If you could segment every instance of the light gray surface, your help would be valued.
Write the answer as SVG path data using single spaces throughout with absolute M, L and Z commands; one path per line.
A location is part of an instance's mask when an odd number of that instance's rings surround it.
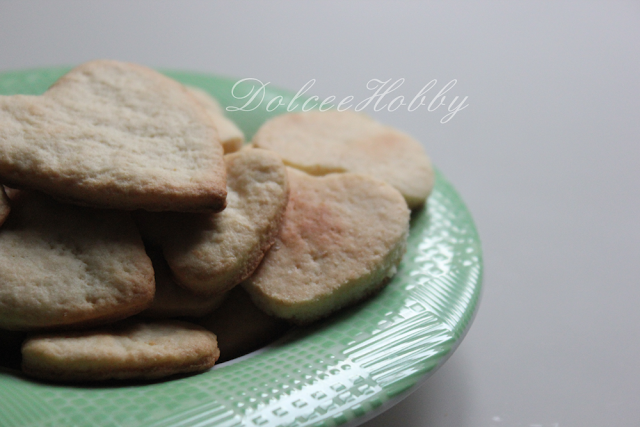
M 443 114 L 425 110 L 369 113 L 412 134 L 424 142 L 435 163 L 458 188 L 475 217 L 485 252 L 485 285 L 480 310 L 468 336 L 450 360 L 409 398 L 369 423 L 365 427 L 520 426 L 531 427 L 632 426 L 640 419 L 639 249 L 640 119 L 640 7 L 637 2 L 485 3 L 481 6 L 459 2 L 428 5 L 418 2 L 217 2 L 212 3 L 122 2 L 0 2 L 0 70 L 78 63 L 100 57 L 134 61 L 149 65 L 257 78 L 295 91 L 310 79 L 318 80 L 310 93 L 364 99 L 371 94 L 365 87 L 369 79 L 407 79 L 397 92 L 410 98 L 433 78 L 440 87 L 454 78 L 459 81 L 451 93 L 468 97 L 469 106 L 445 125 L 438 123 Z

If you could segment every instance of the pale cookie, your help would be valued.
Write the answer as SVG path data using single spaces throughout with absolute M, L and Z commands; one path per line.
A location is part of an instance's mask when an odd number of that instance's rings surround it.
M 146 254 L 138 231 L 128 213 L 93 209 L 61 204 L 40 193 L 22 191 L 12 201 L 12 210 L 6 222 L 0 229 L 0 328 L 15 330 L 31 330 L 40 328 L 79 327 L 118 320 L 140 312 L 151 303 L 154 293 L 154 281 L 152 265 Z
M 199 326 L 179 321 L 160 321 L 147 323 L 127 321 L 90 331 L 80 331 L 34 335 L 22 345 L 22 369 L 28 375 L 43 379 L 61 381 L 89 381 L 115 379 L 153 379 L 176 374 L 203 371 L 212 367 L 219 356 L 219 352 L 215 335 Z
M 10 199 L 5 191 L 4 186 L 0 185 L 0 227 L 4 223 L 10 212 Z
M 227 294 L 216 295 L 209 297 L 203 297 L 195 294 L 177 285 L 173 279 L 172 274 L 160 250 L 147 249 L 147 253 L 152 261 L 155 274 L 156 291 L 152 304 L 144 311 L 139 315 L 144 317 L 153 318 L 192 317 L 199 317 L 204 316 L 211 312 L 221 305 Z
M 193 87 L 187 87 L 191 93 L 200 103 L 210 115 L 218 131 L 220 141 L 224 149 L 225 154 L 235 152 L 240 150 L 244 143 L 244 133 L 240 130 L 236 124 L 224 115 L 224 111 L 216 99 L 210 96 L 208 93 L 201 89 Z
M 198 320 L 196 322 L 217 335 L 221 356 L 219 362 L 231 360 L 263 347 L 282 335 L 290 327 L 287 322 L 267 315 L 255 306 L 244 289 L 239 286 L 229 291 L 227 298 L 221 306 L 209 315 Z
M 292 113 L 276 117 L 265 123 L 254 136 L 253 143 L 255 147 L 273 150 L 281 156 L 286 165 L 303 170 L 312 175 L 323 175 L 336 172 L 350 172 L 366 174 L 385 181 L 400 191 L 411 209 L 418 208 L 424 204 L 434 185 L 434 174 L 430 161 L 421 145 L 413 138 L 395 129 L 381 124 L 361 113 L 329 111 L 325 112 Z
M 333 174 L 322 177 L 314 177 L 289 167 L 290 197 L 282 227 L 276 241 L 256 271 L 243 285 L 258 306 L 269 314 L 299 323 L 306 323 L 323 317 L 343 307 L 357 302 L 383 286 L 393 276 L 406 249 L 410 212 L 401 194 L 388 184 L 365 175 L 353 174 Z
M 226 210 L 217 214 L 153 213 L 138 212 L 136 218 L 145 239 L 162 247 L 164 255 L 178 284 L 195 293 L 203 295 L 214 295 L 226 292 L 251 274 L 273 242 L 278 232 L 288 199 L 288 186 L 286 169 L 276 154 L 265 150 L 247 149 L 226 156 L 228 192 Z
M 130 210 L 140 208 L 155 211 L 218 211 L 224 208 L 226 191 L 223 152 L 215 126 L 206 111 L 184 86 L 148 68 L 132 64 L 104 60 L 86 63 L 74 69 L 59 80 L 42 96 L 0 96 L 0 181 L 12 187 L 38 189 L 58 199 L 78 204 Z

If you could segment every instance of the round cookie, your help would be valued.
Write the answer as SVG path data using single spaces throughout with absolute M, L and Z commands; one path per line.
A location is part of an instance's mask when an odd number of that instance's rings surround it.
M 212 214 L 157 213 L 140 212 L 135 216 L 144 238 L 153 244 L 160 245 L 176 281 L 179 285 L 197 294 L 208 296 L 218 295 L 227 291 L 251 274 L 273 242 L 279 229 L 288 199 L 288 186 L 286 169 L 276 154 L 265 150 L 247 149 L 226 156 L 228 193 L 226 209 L 222 213 Z
M 154 379 L 176 374 L 203 371 L 212 367 L 220 356 L 215 335 L 199 326 L 179 321 L 137 322 L 126 321 L 94 330 L 33 335 L 26 340 L 22 347 L 22 369 L 26 374 L 38 378 L 59 381 L 92 381 L 114 379 Z
M 214 123 L 201 105 L 183 85 L 145 67 L 122 62 L 101 60 L 87 63 L 75 68 L 60 79 L 42 96 L 13 95 L 0 97 L 0 181 L 12 187 L 37 189 L 64 201 L 83 205 L 131 210 L 140 208 L 155 211 L 181 211 L 206 212 L 223 210 L 225 204 L 226 188 L 223 152 Z
M 269 314 L 298 323 L 307 323 L 328 315 L 341 308 L 359 301 L 383 286 L 393 276 L 406 249 L 410 212 L 401 194 L 387 183 L 364 175 L 346 173 L 315 177 L 288 167 L 290 186 L 290 196 L 281 230 L 274 244 L 256 271 L 243 285 L 257 306 Z
M 347 111 L 343 112 L 333 111 L 321 112 L 313 111 L 304 113 L 291 113 L 275 117 L 264 124 L 255 135 L 252 142 L 255 147 L 273 150 L 281 156 L 286 165 L 302 170 L 312 175 L 323 175 L 336 172 L 350 172 L 366 174 L 385 181 L 400 191 L 411 209 L 418 208 L 424 204 L 434 185 L 434 173 L 430 161 L 421 145 L 413 138 L 393 128 L 380 124 L 366 115 Z
M 244 143 L 244 133 L 238 128 L 236 124 L 224 115 L 224 111 L 216 99 L 212 97 L 206 92 L 198 88 L 192 87 L 187 87 L 191 94 L 196 98 L 209 114 L 217 129 L 220 141 L 224 149 L 224 153 L 226 154 L 238 151 L 241 149 Z
M 177 285 L 173 279 L 171 272 L 160 250 L 147 249 L 147 253 L 151 260 L 154 269 L 156 289 L 154 298 L 152 303 L 147 309 L 140 313 L 141 317 L 154 318 L 193 317 L 199 317 L 204 316 L 213 311 L 221 305 L 226 298 L 226 294 L 216 295 L 209 297 L 205 297 L 197 295 Z
M 79 327 L 118 320 L 142 311 L 152 302 L 155 288 L 152 265 L 144 250 L 141 238 L 129 214 L 125 212 L 99 210 L 61 204 L 40 193 L 20 191 L 11 201 L 12 209 L 6 222 L 0 229 L 0 328 L 12 330 L 30 330 L 42 328 Z

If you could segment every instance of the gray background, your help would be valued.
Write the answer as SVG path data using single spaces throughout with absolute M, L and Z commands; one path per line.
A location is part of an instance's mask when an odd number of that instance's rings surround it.
M 254 77 L 295 91 L 310 79 L 318 80 L 310 93 L 362 100 L 372 94 L 365 88 L 369 79 L 407 79 L 397 92 L 410 98 L 433 78 L 440 87 L 452 79 L 459 81 L 450 94 L 468 96 L 468 107 L 446 124 L 438 123 L 444 112 L 415 111 L 367 112 L 421 139 L 435 163 L 458 189 L 474 215 L 483 243 L 485 258 L 484 290 L 480 310 L 470 332 L 452 358 L 415 393 L 365 426 L 502 426 L 549 427 L 638 425 L 640 418 L 639 265 L 640 229 L 638 224 L 640 169 L 640 4 L 636 2 L 488 2 L 480 4 L 360 1 L 262 2 L 68 2 L 0 2 L 0 70 L 79 63 L 93 58 L 116 58 L 154 66 L 200 71 L 239 77 Z

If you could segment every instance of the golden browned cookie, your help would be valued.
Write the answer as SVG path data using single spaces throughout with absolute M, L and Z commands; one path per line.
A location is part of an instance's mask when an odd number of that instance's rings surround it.
M 199 326 L 178 321 L 138 322 L 127 321 L 94 330 L 66 332 L 33 335 L 26 340 L 22 347 L 22 369 L 28 375 L 39 378 L 58 381 L 85 381 L 138 378 L 143 379 L 153 379 L 176 374 L 202 371 L 212 367 L 219 356 L 219 352 L 215 335 Z
M 227 209 L 217 214 L 155 213 L 139 212 L 136 219 L 145 239 L 161 246 L 165 257 L 178 284 L 195 293 L 203 295 L 218 295 L 227 291 L 251 274 L 273 242 L 280 226 L 288 198 L 288 187 L 286 170 L 282 162 L 276 154 L 265 150 L 247 149 L 226 156 L 228 183 Z
M 290 328 L 287 322 L 267 315 L 256 307 L 242 287 L 238 286 L 229 291 L 227 298 L 221 306 L 209 315 L 197 320 L 197 323 L 216 334 L 221 355 L 218 362 L 223 362 L 236 358 L 265 346 L 286 332 Z
M 224 208 L 226 191 L 223 152 L 214 124 L 205 110 L 184 86 L 148 68 L 133 64 L 101 60 L 83 64 L 65 75 L 42 96 L 0 96 L 0 181 L 12 187 L 38 189 L 59 199 L 78 204 L 110 208 L 185 211 L 218 211 Z
M 15 330 L 31 330 L 40 328 L 75 327 L 118 320 L 142 311 L 151 303 L 154 293 L 154 281 L 151 263 L 145 252 L 139 233 L 128 213 L 93 209 L 61 204 L 40 193 L 22 191 L 12 201 L 12 210 L 6 222 L 0 229 L 0 328 Z
M 401 194 L 387 183 L 364 175 L 346 173 L 315 177 L 288 167 L 290 186 L 290 197 L 282 227 L 277 239 L 257 270 L 243 285 L 258 306 L 269 314 L 299 323 L 306 323 L 323 317 L 345 306 L 355 303 L 381 287 L 393 276 L 406 249 L 410 212 Z
M 320 112 L 314 112 L 285 114 L 274 118 L 264 124 L 253 137 L 253 145 L 258 148 L 264 148 L 277 152 L 288 166 L 303 170 L 311 175 L 323 175 L 335 172 L 350 172 L 366 174 L 385 181 L 400 191 L 410 208 L 418 208 L 424 204 L 434 185 L 434 174 L 430 161 L 421 145 L 413 138 L 393 128 L 380 124 L 364 114 L 332 111 Z
M 144 317 L 153 318 L 192 317 L 200 317 L 206 315 L 216 309 L 224 300 L 227 294 L 215 295 L 211 297 L 197 295 L 177 285 L 173 279 L 172 274 L 160 250 L 152 248 L 147 248 L 147 253 L 152 261 L 155 274 L 156 291 L 152 304 L 139 315 Z
M 244 133 L 238 128 L 236 124 L 224 115 L 224 111 L 217 100 L 212 97 L 206 92 L 198 88 L 188 87 L 193 96 L 197 99 L 210 115 L 218 131 L 220 141 L 224 149 L 225 154 L 235 152 L 240 150 L 244 143 Z
M 10 212 L 10 200 L 7 194 L 6 194 L 4 186 L 0 185 L 0 227 L 4 223 Z

